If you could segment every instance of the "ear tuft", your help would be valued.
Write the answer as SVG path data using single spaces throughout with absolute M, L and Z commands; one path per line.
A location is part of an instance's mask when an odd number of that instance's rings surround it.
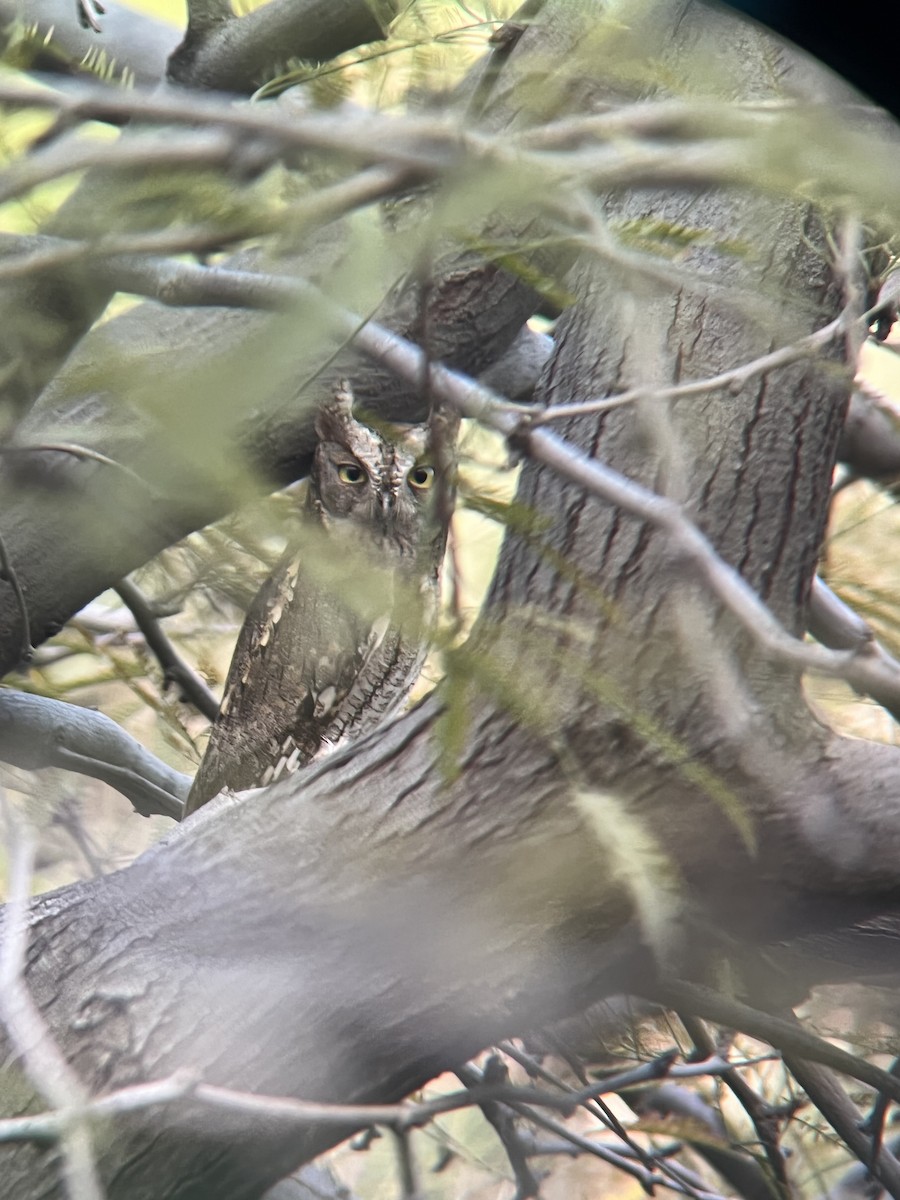
M 320 441 L 341 441 L 345 439 L 353 417 L 352 413 L 354 398 L 349 380 L 342 378 L 334 386 L 332 397 L 322 405 L 317 415 L 315 425 L 316 435 Z

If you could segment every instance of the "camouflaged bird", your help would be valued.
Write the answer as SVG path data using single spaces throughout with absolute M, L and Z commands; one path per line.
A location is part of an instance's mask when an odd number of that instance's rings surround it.
M 452 447 L 458 420 L 438 409 L 426 424 L 372 428 L 354 417 L 350 386 L 342 384 L 316 417 L 317 443 L 307 492 L 305 534 L 284 556 L 251 604 L 235 648 L 222 705 L 186 805 L 187 816 L 227 786 L 232 791 L 264 786 L 337 747 L 368 733 L 402 705 L 419 675 L 438 610 L 439 573 L 447 538 L 447 516 L 452 496 Z

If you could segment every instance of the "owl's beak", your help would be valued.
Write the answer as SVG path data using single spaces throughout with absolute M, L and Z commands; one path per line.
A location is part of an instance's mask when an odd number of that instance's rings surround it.
M 380 519 L 383 526 L 384 532 L 388 532 L 392 521 L 396 498 L 392 492 L 386 490 L 381 492 L 380 499 Z
M 385 489 L 379 493 L 376 517 L 377 540 L 385 550 L 390 546 L 394 552 L 399 549 L 402 557 L 407 546 L 397 530 L 397 496 L 393 490 Z

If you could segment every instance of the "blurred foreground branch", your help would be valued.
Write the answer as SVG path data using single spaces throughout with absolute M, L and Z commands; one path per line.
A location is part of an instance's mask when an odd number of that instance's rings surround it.
M 0 688 L 0 759 L 21 768 L 33 770 L 55 767 L 96 778 L 108 784 L 130 800 L 137 812 L 146 817 L 157 813 L 179 819 L 192 778 L 170 768 L 104 714 L 68 703 Z

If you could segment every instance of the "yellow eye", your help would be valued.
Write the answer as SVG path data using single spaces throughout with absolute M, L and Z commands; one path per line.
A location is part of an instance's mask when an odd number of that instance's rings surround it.
M 362 484 L 366 481 L 367 475 L 364 469 L 357 464 L 349 464 L 343 464 L 338 466 L 338 477 L 342 483 L 353 485 L 358 485 Z
M 420 465 L 413 468 L 408 475 L 408 481 L 411 487 L 416 490 L 428 490 L 432 486 L 434 479 L 434 468 L 429 465 Z

